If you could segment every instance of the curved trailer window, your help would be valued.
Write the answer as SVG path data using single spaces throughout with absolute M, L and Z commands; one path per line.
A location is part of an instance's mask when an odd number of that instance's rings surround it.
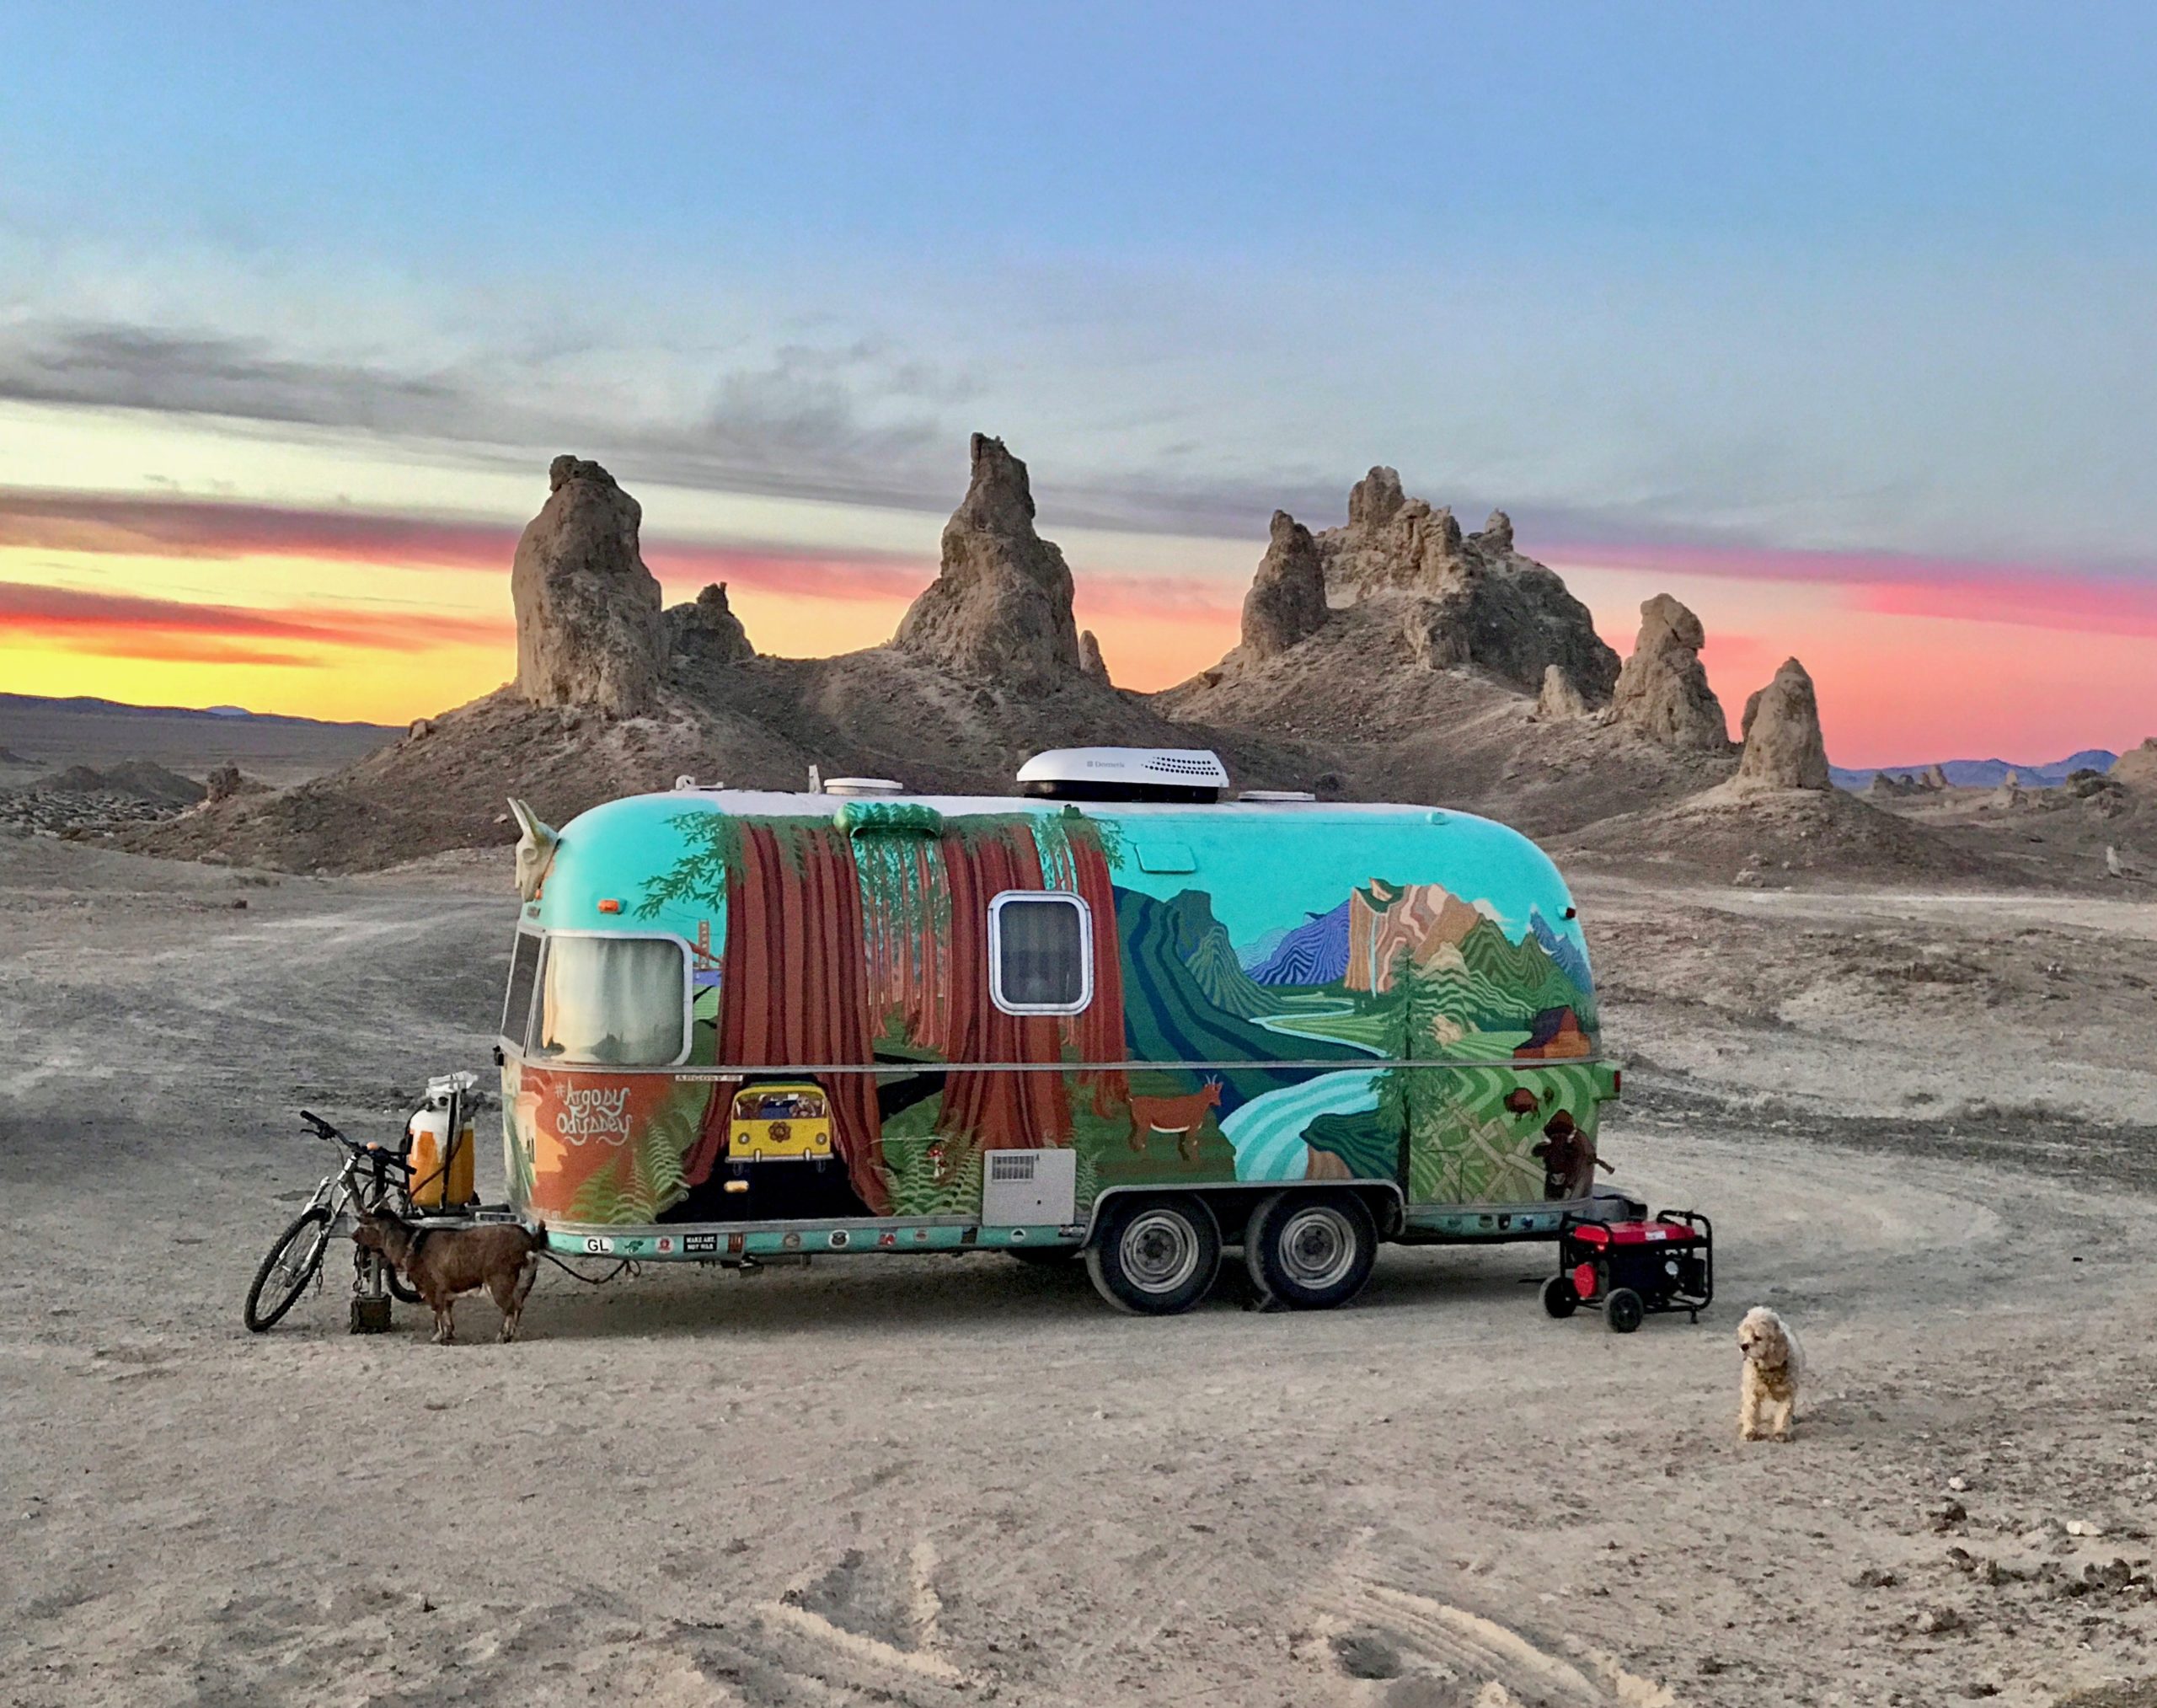
M 601 1065 L 653 1067 L 676 1064 L 685 1057 L 688 1036 L 688 978 L 686 946 L 672 938 L 549 934 L 541 979 L 535 1053 L 538 1057 Z
M 501 1036 L 520 1051 L 527 1047 L 533 1000 L 537 985 L 543 940 L 537 931 L 519 931 L 516 939 L 500 1031 Z
M 1085 902 L 1076 896 L 1055 892 L 1006 891 L 991 902 L 989 940 L 992 998 L 1007 1013 L 1066 1015 L 1081 1012 L 1091 1001 L 1091 922 Z

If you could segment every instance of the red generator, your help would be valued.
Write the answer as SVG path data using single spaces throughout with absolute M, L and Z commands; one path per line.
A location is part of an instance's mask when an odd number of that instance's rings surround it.
M 1644 1219 L 1606 1223 L 1566 1219 L 1559 1231 L 1560 1272 L 1544 1285 L 1544 1308 L 1552 1318 L 1568 1318 L 1582 1305 L 1603 1310 L 1609 1331 L 1629 1334 L 1638 1328 L 1646 1313 L 1684 1310 L 1693 1322 L 1713 1298 L 1712 1228 L 1707 1218 L 1694 1211 L 1665 1212 Z

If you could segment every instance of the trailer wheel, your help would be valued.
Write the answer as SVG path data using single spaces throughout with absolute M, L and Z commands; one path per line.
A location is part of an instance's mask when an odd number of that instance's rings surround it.
M 1367 1284 L 1376 1257 L 1377 1231 L 1364 1201 L 1351 1192 L 1293 1191 L 1271 1195 L 1253 1210 L 1244 1241 L 1244 1261 L 1254 1287 L 1266 1302 L 1296 1309 L 1328 1309 L 1351 1300 Z
M 1181 1194 L 1114 1199 L 1105 1210 L 1085 1254 L 1089 1276 L 1103 1298 L 1131 1314 L 1166 1315 L 1190 1310 L 1208 1293 L 1221 1266 L 1222 1243 L 1215 1217 L 1200 1198 Z
M 1574 1314 L 1580 1303 L 1578 1293 L 1570 1277 L 1562 1275 L 1552 1277 L 1545 1282 L 1541 1294 L 1544 1309 L 1551 1318 L 1563 1320 Z
M 1644 1318 L 1645 1306 L 1640 1295 L 1630 1288 L 1618 1288 L 1610 1292 L 1603 1304 L 1607 1325 L 1613 1333 L 1629 1334 L 1639 1328 Z

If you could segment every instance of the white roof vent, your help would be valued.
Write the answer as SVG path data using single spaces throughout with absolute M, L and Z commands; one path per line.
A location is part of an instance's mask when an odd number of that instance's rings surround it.
M 836 777 L 824 780 L 822 792 L 830 795 L 852 797 L 897 795 L 904 792 L 903 784 L 892 779 L 864 777 Z
M 1076 800 L 1158 800 L 1212 803 L 1228 784 L 1228 776 L 1218 756 L 1209 750 L 1134 748 L 1104 747 L 1054 750 L 1034 756 L 1021 767 L 1016 778 L 1023 793 L 1036 797 Z

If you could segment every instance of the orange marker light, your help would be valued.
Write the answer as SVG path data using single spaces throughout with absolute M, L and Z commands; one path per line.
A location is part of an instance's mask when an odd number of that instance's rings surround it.
M 621 910 L 620 900 L 614 898 L 605 898 L 597 902 L 597 910 L 602 913 L 618 914 Z

